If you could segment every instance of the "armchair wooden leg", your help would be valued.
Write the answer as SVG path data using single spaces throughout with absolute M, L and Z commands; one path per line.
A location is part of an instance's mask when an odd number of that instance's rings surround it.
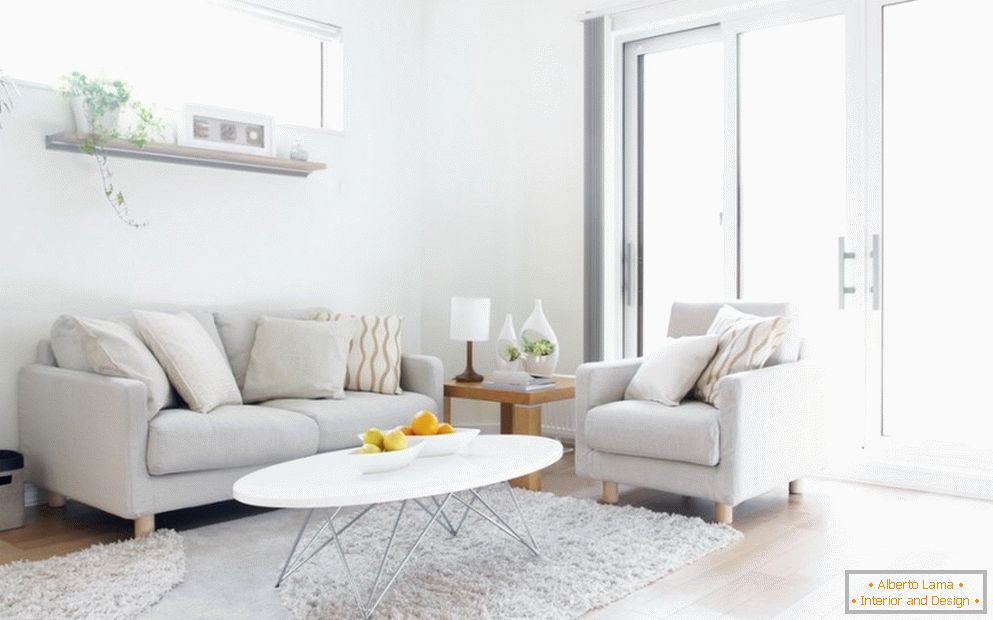
M 603 481 L 602 486 L 602 495 L 600 499 L 600 503 L 605 504 L 616 504 L 619 500 L 618 486 L 616 482 Z
M 731 524 L 733 520 L 733 506 L 724 503 L 716 502 L 714 510 L 714 519 L 717 523 L 726 524 Z
M 789 482 L 789 493 L 792 495 L 799 495 L 804 493 L 805 488 L 804 479 L 797 479 Z
M 60 508 L 65 506 L 66 502 L 66 498 L 65 496 L 52 491 L 48 491 L 47 498 L 47 503 L 49 507 L 56 508 Z
M 134 519 L 134 538 L 140 538 L 151 534 L 155 529 L 155 515 L 145 515 Z

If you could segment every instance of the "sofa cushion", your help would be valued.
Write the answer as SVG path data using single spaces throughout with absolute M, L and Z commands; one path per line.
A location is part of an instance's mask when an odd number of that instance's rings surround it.
M 242 403 L 241 395 L 225 356 L 217 347 L 201 324 L 189 313 L 184 311 L 176 314 L 135 310 L 133 314 L 138 325 L 139 333 L 165 371 L 170 381 L 190 409 L 205 413 L 221 405 Z
M 231 312 L 215 312 L 214 317 L 218 332 L 238 387 L 243 389 L 251 353 L 254 343 L 258 319 L 264 315 L 278 318 L 297 319 L 312 319 L 322 309 L 318 308 L 295 310 L 280 310 L 268 312 L 235 311 Z
M 255 402 L 280 398 L 322 398 L 345 399 L 346 366 L 350 343 L 356 327 L 355 322 L 333 322 L 286 319 L 264 316 L 259 319 L 242 394 L 245 402 Z
M 152 353 L 134 330 L 122 322 L 63 315 L 54 324 L 52 330 L 53 349 L 61 367 L 95 373 L 107 376 L 136 379 L 145 384 L 148 390 L 149 412 L 150 417 L 166 406 L 170 399 L 171 387 L 165 372 Z M 82 360 L 76 359 L 77 347 L 81 344 Z
M 400 395 L 387 395 L 370 392 L 359 392 L 347 391 L 345 400 L 278 399 L 266 402 L 263 406 L 289 410 L 306 415 L 315 421 L 319 429 L 318 451 L 336 450 L 359 445 L 357 435 L 373 426 L 385 430 L 409 423 L 414 414 L 423 409 L 435 409 L 435 404 L 432 399 L 419 393 L 407 392 Z
M 650 401 L 627 400 L 614 402 L 593 408 L 587 414 L 584 432 L 589 446 L 597 451 L 714 466 L 718 464 L 720 448 L 719 414 L 717 409 L 705 403 L 694 401 L 688 401 L 676 407 L 671 407 Z
M 80 331 L 60 318 L 53 326 L 51 336 L 51 352 L 55 364 L 62 368 L 87 372 L 97 372 L 87 360 Z M 200 308 L 185 308 L 204 328 L 219 350 L 225 351 L 214 320 L 214 313 Z M 186 406 L 170 384 L 169 394 L 164 404 L 160 408 L 173 408 Z M 127 315 L 105 319 L 123 323 L 138 333 L 137 323 L 132 315 Z M 37 360 L 52 365 L 47 355 L 43 355 Z M 45 349 L 41 347 L 40 352 L 45 353 Z
M 318 436 L 316 424 L 309 417 L 288 411 L 249 405 L 224 405 L 204 414 L 185 409 L 168 409 L 160 411 L 149 423 L 147 462 L 149 473 L 156 475 L 257 465 L 261 466 L 316 454 Z

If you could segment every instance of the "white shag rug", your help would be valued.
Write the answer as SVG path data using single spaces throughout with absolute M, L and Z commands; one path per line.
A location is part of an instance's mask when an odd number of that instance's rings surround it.
M 588 611 L 609 604 L 714 551 L 737 541 L 742 534 L 727 526 L 711 524 L 700 519 L 655 512 L 643 508 L 603 506 L 593 501 L 514 489 L 543 555 L 539 558 L 472 513 L 457 538 L 452 538 L 442 527 L 434 526 L 377 610 L 376 618 L 414 619 L 459 618 L 575 618 Z M 294 618 L 307 619 L 352 617 L 356 612 L 339 555 L 330 547 L 288 579 L 278 592 Z M 372 583 L 399 505 L 375 508 L 341 537 L 356 580 L 366 587 Z M 387 571 L 397 564 L 429 518 L 426 513 L 408 502 Z M 524 533 L 505 488 L 492 486 L 481 494 L 517 530 Z M 445 513 L 458 518 L 464 508 L 453 500 Z M 287 543 L 294 532 L 286 532 Z
M 186 568 L 182 538 L 173 530 L 161 530 L 146 538 L 96 545 L 67 555 L 39 561 L 19 561 L 0 567 L 0 617 L 13 620 L 59 619 L 127 619 L 134 618 L 160 600 L 162 596 L 183 580 Z

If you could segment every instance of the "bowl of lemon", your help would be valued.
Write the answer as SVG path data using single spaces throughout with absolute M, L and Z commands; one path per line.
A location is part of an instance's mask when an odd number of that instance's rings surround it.
M 423 457 L 443 456 L 462 452 L 479 433 L 480 429 L 470 428 L 456 428 L 447 423 L 439 423 L 436 416 L 429 411 L 423 410 L 414 415 L 409 425 L 400 427 L 401 431 L 406 434 L 409 445 L 423 447 L 418 456 Z
M 423 445 L 412 445 L 408 440 L 408 436 L 399 428 L 388 431 L 382 431 L 376 428 L 371 428 L 357 437 L 363 442 L 362 446 L 352 451 L 349 455 L 350 464 L 363 474 L 381 473 L 401 469 L 408 466 L 418 455 L 423 449 Z

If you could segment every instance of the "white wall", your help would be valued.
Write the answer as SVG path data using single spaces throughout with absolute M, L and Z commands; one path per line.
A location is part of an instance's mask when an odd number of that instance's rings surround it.
M 560 372 L 571 373 L 582 360 L 582 154 L 582 25 L 577 17 L 590 3 L 576 0 L 517 0 L 461 2 L 426 0 L 424 14 L 425 162 L 422 332 L 426 351 L 441 356 L 449 375 L 458 374 L 464 363 L 464 344 L 448 340 L 448 306 L 451 295 L 475 295 L 492 297 L 492 337 L 496 336 L 506 312 L 513 312 L 518 328 L 531 312 L 534 298 L 542 298 L 547 315 L 560 340 Z M 454 407 L 457 422 L 496 422 L 496 408 L 462 403 Z M 493 367 L 493 341 L 476 347 L 476 369 L 485 373 Z
M 136 306 L 166 304 L 297 306 L 321 303 L 349 311 L 400 312 L 406 314 L 405 349 L 419 351 L 421 303 L 420 125 L 416 117 L 421 67 L 421 5 L 407 0 L 369 2 L 304 0 L 271 4 L 343 26 L 346 44 L 346 134 L 336 135 L 315 131 L 276 132 L 283 153 L 292 141 L 301 140 L 314 159 L 329 162 L 331 169 L 304 179 L 113 158 L 116 184 L 125 191 L 136 215 L 151 223 L 137 232 L 118 222 L 102 197 L 95 164 L 81 154 L 45 150 L 44 135 L 73 127 L 67 103 L 51 91 L 25 87 L 13 115 L 4 115 L 0 140 L 0 447 L 17 447 L 16 378 L 18 368 L 32 360 L 34 347 L 60 313 L 114 314 Z

